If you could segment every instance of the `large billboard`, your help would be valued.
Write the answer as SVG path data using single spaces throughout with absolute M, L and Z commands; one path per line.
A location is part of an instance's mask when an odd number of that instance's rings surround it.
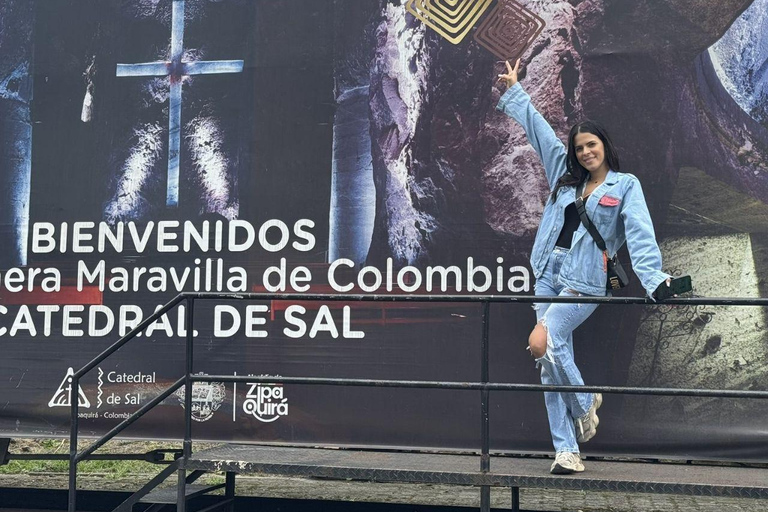
M 69 375 L 181 291 L 532 295 L 534 279 L 527 259 L 549 189 L 540 162 L 520 126 L 496 110 L 504 59 L 522 54 L 525 72 L 521 84 L 561 138 L 578 121 L 593 117 L 606 125 L 619 149 L 623 169 L 641 179 L 668 273 L 693 275 L 696 296 L 764 297 L 768 275 L 768 0 L 644 0 L 0 0 L 0 436 L 57 436 L 68 433 Z M 199 302 L 195 314 L 196 373 L 463 381 L 480 380 L 481 308 L 470 304 L 429 303 Z M 194 386 L 195 437 L 220 440 L 372 446 L 479 448 L 478 392 L 219 384 Z M 576 359 L 588 384 L 741 389 L 768 389 L 767 312 L 757 307 L 605 306 L 576 331 Z M 599 436 L 583 448 L 587 454 L 768 460 L 764 434 L 768 406 L 762 401 L 610 395 L 603 404 Z M 82 434 L 103 433 L 183 375 L 184 307 L 177 308 L 83 378 L 79 392 Z M 551 452 L 543 398 L 539 393 L 491 393 L 492 451 Z M 496 382 L 538 383 L 538 371 L 525 348 L 536 317 L 529 306 L 495 304 L 491 309 L 490 380 Z M 135 437 L 180 437 L 183 397 L 177 393 L 126 432 Z M 637 280 L 621 294 L 643 296 Z

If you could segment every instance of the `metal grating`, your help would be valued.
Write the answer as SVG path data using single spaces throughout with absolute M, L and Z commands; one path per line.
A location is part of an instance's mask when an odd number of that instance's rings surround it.
M 157 489 L 149 493 L 138 501 L 140 503 L 177 504 L 178 490 L 175 486 L 170 488 Z M 214 486 L 194 484 L 188 484 L 185 489 L 187 498 L 190 499 L 207 493 L 217 489 L 223 488 L 223 485 L 214 485 Z
M 261 446 L 230 444 L 195 453 L 182 466 L 189 470 L 230 471 L 242 474 L 250 473 L 387 482 L 401 482 L 510 487 L 537 487 L 607 491 L 758 498 L 768 498 L 768 480 L 765 469 L 757 468 L 602 461 L 586 461 L 587 471 L 577 475 L 556 476 L 549 473 L 550 460 L 513 457 L 494 457 L 491 461 L 491 472 L 480 473 L 480 457 L 471 455 L 413 453 Z

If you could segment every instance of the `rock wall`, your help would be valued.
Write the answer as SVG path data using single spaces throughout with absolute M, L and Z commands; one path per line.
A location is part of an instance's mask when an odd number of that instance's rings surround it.
M 540 164 L 519 126 L 494 110 L 501 92 L 494 87 L 494 78 L 502 69 L 493 57 L 468 39 L 453 47 L 404 11 L 404 1 L 381 1 L 381 21 L 376 30 L 376 53 L 372 62 L 370 99 L 373 169 L 377 203 L 375 225 L 369 260 L 391 256 L 400 264 L 422 261 L 452 260 L 474 254 L 527 254 L 548 192 Z M 620 150 L 622 170 L 638 175 L 647 190 L 650 208 L 657 226 L 663 229 L 667 206 L 676 182 L 677 170 L 695 155 L 710 163 L 703 169 L 716 173 L 713 163 L 725 163 L 723 158 L 711 159 L 711 153 L 735 154 L 730 141 L 718 139 L 715 132 L 731 129 L 714 126 L 701 107 L 698 56 L 719 39 L 753 0 L 668 0 L 661 2 L 612 0 L 529 0 L 523 3 L 547 21 L 545 30 L 524 56 L 524 86 L 557 133 L 565 138 L 570 125 L 585 118 L 599 119 L 607 126 Z M 691 143 L 692 134 L 713 134 Z M 728 123 L 733 119 L 724 115 L 717 123 Z M 760 154 L 753 161 L 765 161 Z
M 31 158 L 32 124 L 30 117 L 30 107 L 32 99 L 33 49 L 32 39 L 34 20 L 34 4 L 26 0 L 9 0 L 0 4 L 0 205 L 0 246 L 4 248 L 0 262 L 0 269 L 27 264 L 27 231 L 29 219 L 31 180 Z
M 630 371 L 629 386 L 700 387 L 711 389 L 764 389 L 767 383 L 768 350 L 765 343 L 766 313 L 761 307 L 721 307 L 705 306 L 691 307 L 660 306 L 647 309 L 642 320 Z M 760 242 L 754 246 L 752 237 L 746 233 L 713 237 L 688 238 L 667 238 L 661 245 L 670 269 L 679 269 L 696 276 L 695 286 L 698 296 L 755 297 L 765 296 L 761 276 L 767 262 Z M 748 410 L 751 402 L 734 400 L 725 402 L 719 399 L 686 399 L 665 397 L 644 400 L 645 408 L 628 408 L 626 414 L 637 416 L 637 420 L 652 414 L 654 420 L 666 422 L 685 422 L 687 418 L 706 417 L 717 423 L 728 423 L 730 417 L 738 418 L 738 411 Z

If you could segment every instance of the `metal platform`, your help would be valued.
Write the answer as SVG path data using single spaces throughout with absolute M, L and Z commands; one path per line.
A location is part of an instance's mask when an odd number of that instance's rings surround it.
M 178 491 L 175 486 L 170 488 L 156 489 L 139 500 L 138 503 L 169 504 L 173 504 L 177 503 Z M 191 499 L 208 493 L 214 490 L 224 488 L 224 484 L 218 485 L 187 485 L 185 488 L 185 494 L 187 499 Z
M 642 464 L 611 461 L 588 461 L 588 471 L 577 475 L 555 476 L 548 474 L 550 461 L 530 458 L 490 456 L 490 392 L 552 392 L 609 393 L 656 396 L 768 399 L 768 391 L 719 389 L 595 386 L 570 386 L 491 382 L 489 349 L 491 304 L 504 302 L 599 303 L 652 305 L 651 299 L 622 297 L 555 297 L 472 295 L 369 295 L 362 294 L 181 293 L 72 375 L 70 386 L 70 447 L 78 447 L 79 403 L 77 396 L 80 379 L 152 323 L 182 302 L 186 302 L 186 360 L 185 375 L 82 451 L 71 449 L 69 459 L 68 512 L 77 511 L 77 472 L 79 463 L 91 457 L 96 450 L 184 386 L 185 399 L 183 457 L 176 460 L 126 501 L 126 507 L 134 503 L 178 469 L 178 495 L 183 496 L 195 473 L 202 471 L 226 472 L 226 499 L 233 500 L 235 496 L 235 473 L 249 473 L 387 482 L 405 482 L 480 486 L 480 511 L 490 512 L 490 486 L 510 487 L 512 510 L 519 510 L 520 487 L 752 498 L 768 498 L 768 479 L 764 468 L 722 466 Z M 448 381 L 354 379 L 319 377 L 290 377 L 198 374 L 194 372 L 194 300 L 326 301 L 330 302 L 473 303 L 482 305 L 482 335 L 479 339 L 481 352 L 480 376 L 475 382 Z M 479 455 L 442 454 L 243 445 L 228 445 L 192 454 L 193 438 L 192 399 L 194 384 L 203 382 L 292 384 L 306 386 L 357 386 L 383 388 L 464 390 L 479 390 Z M 768 306 L 768 298 L 677 298 L 665 303 L 687 305 Z M 177 505 L 178 512 L 187 512 L 187 499 L 180 499 Z
M 768 498 L 768 472 L 763 468 L 677 464 L 658 464 L 587 460 L 587 471 L 576 475 L 556 476 L 549 473 L 550 460 L 496 456 L 491 459 L 491 472 L 480 473 L 480 456 L 466 455 L 414 453 L 264 446 L 229 444 L 194 453 L 181 465 L 188 470 L 226 471 L 241 474 L 262 474 L 387 482 L 404 482 L 521 488 L 543 488 L 652 493 L 753 498 Z

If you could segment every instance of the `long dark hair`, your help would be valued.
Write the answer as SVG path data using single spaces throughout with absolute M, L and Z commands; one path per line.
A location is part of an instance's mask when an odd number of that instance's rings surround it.
M 567 171 L 558 181 L 551 195 L 553 203 L 556 200 L 559 189 L 565 187 L 574 186 L 579 187 L 584 183 L 588 175 L 588 171 L 581 165 L 577 159 L 574 140 L 576 135 L 580 133 L 589 133 L 598 137 L 603 142 L 605 158 L 609 169 L 616 171 L 620 170 L 620 164 L 617 151 L 610 137 L 603 126 L 596 121 L 586 120 L 573 126 L 570 131 L 568 141 L 566 166 L 567 164 Z

